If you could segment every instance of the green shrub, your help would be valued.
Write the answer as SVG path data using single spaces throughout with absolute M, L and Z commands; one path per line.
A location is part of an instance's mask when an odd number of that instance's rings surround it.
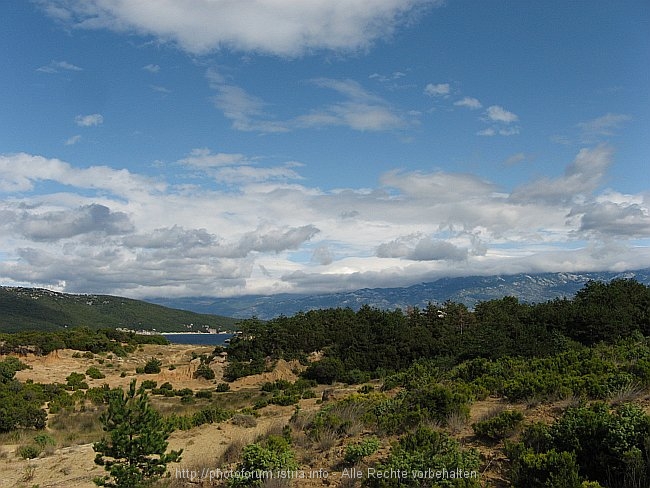
M 86 375 L 93 379 L 101 379 L 105 378 L 105 376 L 97 367 L 91 366 L 86 371 Z
M 157 382 L 154 380 L 145 380 L 141 382 L 141 387 L 148 390 L 153 389 L 157 387 Z
M 235 476 L 229 479 L 228 486 L 232 488 L 238 488 L 259 487 L 263 486 L 264 477 L 266 473 L 279 471 L 288 472 L 296 471 L 299 467 L 289 443 L 285 437 L 280 436 L 270 435 L 265 441 L 247 445 L 243 448 L 242 455 L 242 462 L 238 464 L 236 471 L 255 474 L 259 476 L 258 478 L 253 477 Z
M 239 378 L 264 372 L 265 368 L 265 362 L 263 358 L 259 358 L 249 362 L 245 361 L 229 361 L 224 371 L 224 380 L 231 382 Z
M 34 437 L 34 441 L 41 449 L 45 449 L 48 446 L 54 446 L 56 443 L 54 439 L 48 434 L 40 434 Z
M 182 397 L 187 396 L 193 396 L 194 392 L 191 388 L 184 388 L 182 389 L 174 390 L 174 395 Z
M 42 448 L 39 446 L 31 444 L 25 445 L 19 447 L 17 452 L 22 459 L 32 459 L 38 457 L 42 451 Z
M 207 380 L 213 380 L 215 377 L 215 373 L 209 365 L 205 363 L 201 363 L 197 369 L 193 374 L 193 378 L 203 378 Z
M 501 440 L 514 434 L 524 418 L 523 414 L 519 411 L 505 410 L 491 418 L 472 424 L 475 435 L 495 441 Z
M 225 383 L 221 382 L 223 383 L 219 383 L 216 388 L 216 392 L 228 392 L 230 389 L 230 385 L 227 383 Z
M 558 452 L 553 449 L 543 453 L 535 453 L 531 448 L 525 448 L 522 443 L 512 444 L 506 443 L 506 453 L 511 461 L 510 479 L 515 488 L 580 488 L 580 484 L 575 454 L 567 451 Z
M 312 363 L 303 373 L 303 378 L 312 379 L 316 381 L 320 384 L 331 384 L 343 377 L 345 370 L 343 363 L 340 359 L 333 357 L 325 357 L 319 361 Z
M 84 381 L 86 377 L 84 373 L 72 372 L 66 378 L 66 383 L 69 388 L 73 390 L 88 389 L 88 384 Z
M 446 479 L 438 486 L 465 488 L 480 488 L 479 477 L 480 460 L 478 451 L 472 449 L 468 450 L 463 449 L 459 446 L 458 442 L 443 432 L 439 432 L 427 427 L 418 427 L 416 430 L 403 436 L 392 450 L 388 459 L 374 467 L 375 472 L 408 472 L 407 478 L 369 476 L 365 481 L 365 485 L 374 488 L 380 488 L 434 486 L 431 479 L 418 479 L 418 474 L 445 470 L 449 472 L 459 470 L 463 472 L 468 472 L 469 478 Z
M 206 390 L 196 391 L 195 396 L 196 398 L 207 399 L 211 399 L 212 397 L 212 391 Z
M 160 373 L 161 369 L 162 363 L 161 361 L 155 358 L 151 358 L 145 365 L 143 371 L 146 374 L 156 374 Z
M 357 464 L 361 459 L 374 453 L 379 449 L 380 445 L 379 440 L 375 437 L 371 437 L 357 443 L 347 445 L 345 450 L 344 461 L 351 464 Z

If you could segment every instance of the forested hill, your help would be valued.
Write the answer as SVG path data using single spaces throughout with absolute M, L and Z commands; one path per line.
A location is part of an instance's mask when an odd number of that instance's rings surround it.
M 119 327 L 135 330 L 155 330 L 163 332 L 182 331 L 198 331 L 206 328 L 221 329 L 233 329 L 236 319 L 210 314 L 202 314 L 169 308 L 142 301 L 107 295 L 66 294 L 38 288 L 8 287 L 0 287 L 0 332 L 16 332 L 26 330 L 59 330 L 64 327 L 115 328 Z

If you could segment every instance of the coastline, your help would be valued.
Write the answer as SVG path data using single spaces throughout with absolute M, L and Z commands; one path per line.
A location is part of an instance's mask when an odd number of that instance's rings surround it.
M 231 332 L 161 332 L 160 335 L 232 335 L 235 333 Z

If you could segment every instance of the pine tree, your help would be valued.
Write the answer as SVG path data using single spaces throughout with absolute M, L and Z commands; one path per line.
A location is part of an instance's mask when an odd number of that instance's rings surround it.
M 182 450 L 166 452 L 168 444 L 167 440 L 172 429 L 164 421 L 156 410 L 150 405 L 148 397 L 142 385 L 136 392 L 136 380 L 132 380 L 128 393 L 118 389 L 110 396 L 108 410 L 99 417 L 104 430 L 109 435 L 93 445 L 96 454 L 95 463 L 103 466 L 109 474 L 94 480 L 96 485 L 117 488 L 135 488 L 144 486 L 162 477 L 165 473 L 167 463 L 179 461 Z

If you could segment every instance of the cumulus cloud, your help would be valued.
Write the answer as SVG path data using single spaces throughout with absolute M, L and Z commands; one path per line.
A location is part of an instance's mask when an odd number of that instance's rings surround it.
M 629 245 L 631 239 L 646 239 L 650 233 L 649 203 L 644 195 L 626 195 L 601 188 L 614 158 L 613 150 L 607 145 L 583 148 L 558 177 L 526 182 L 511 192 L 488 180 L 461 173 L 388 171 L 375 188 L 342 188 L 326 192 L 299 179 L 290 181 L 270 174 L 276 171 L 292 169 L 299 176 L 299 166 L 276 165 L 256 156 L 197 149 L 173 166 L 188 178 L 198 175 L 190 184 L 173 184 L 126 171 L 101 166 L 80 168 L 63 161 L 26 154 L 0 155 L 0 246 L 4 251 L 0 266 L 0 279 L 7 283 L 38 284 L 76 292 L 100 292 L 138 296 L 229 295 L 257 293 L 334 291 L 350 287 L 407 285 L 443 276 L 565 270 L 620 269 L 650 265 L 650 251 Z M 254 171 L 240 179 L 229 175 L 233 188 L 215 187 L 213 179 L 222 171 Z
M 253 251 L 258 252 L 273 252 L 278 253 L 290 249 L 296 249 L 303 243 L 309 240 L 319 232 L 319 229 L 312 225 L 306 225 L 298 227 L 285 229 L 273 228 L 265 226 L 243 235 L 238 244 L 238 249 L 245 254 Z
M 68 163 L 57 159 L 51 159 L 24 153 L 8 155 L 0 155 L 0 190 L 12 192 L 33 190 L 35 182 L 52 181 L 78 188 L 103 190 L 115 195 L 126 197 L 138 194 L 162 191 L 167 185 L 151 178 L 140 175 L 134 174 L 125 169 L 115 169 L 105 166 L 93 166 L 83 169 L 75 168 Z
M 642 238 L 650 236 L 650 217 L 647 206 L 635 203 L 619 203 L 607 201 L 594 202 L 574 208 L 570 215 L 580 215 L 580 221 L 579 232 L 591 235 L 619 238 L 623 236 L 627 238 Z
M 602 144 L 594 148 L 581 149 L 574 161 L 567 167 L 564 176 L 557 178 L 543 178 L 531 183 L 520 186 L 511 195 L 512 201 L 537 201 L 555 205 L 564 204 L 582 199 L 594 192 L 602 182 L 603 177 L 612 162 L 613 154 L 613 149 L 609 146 Z
M 508 124 L 514 122 L 518 121 L 518 116 L 511 112 L 506 110 L 502 107 L 497 105 L 493 105 L 487 108 L 486 114 L 488 118 L 492 121 L 504 123 Z
M 105 235 L 116 235 L 123 234 L 133 231 L 133 226 L 126 214 L 122 212 L 113 212 L 107 207 L 97 204 L 92 204 L 69 210 L 57 211 L 50 211 L 41 213 L 33 212 L 23 212 L 17 225 L 18 231 L 24 236 L 35 241 L 54 241 L 91 233 L 99 233 Z
M 424 237 L 416 235 L 401 237 L 392 241 L 380 244 L 377 248 L 376 253 L 379 258 L 403 258 L 416 261 L 436 261 L 441 260 L 462 261 L 468 257 L 468 250 L 457 246 L 452 243 L 438 239 L 434 239 L 428 236 Z
M 104 120 L 103 115 L 96 113 L 95 114 L 83 115 L 77 115 L 75 118 L 75 122 L 78 126 L 85 127 L 97 126 L 102 124 Z
M 474 110 L 482 108 L 482 104 L 481 103 L 478 99 L 471 97 L 465 97 L 455 102 L 454 103 L 455 106 L 465 107 Z
M 424 93 L 430 96 L 436 97 L 449 95 L 450 91 L 450 86 L 448 83 L 444 83 L 434 84 L 430 83 L 425 86 Z
M 190 53 L 200 54 L 224 48 L 286 56 L 296 56 L 315 50 L 349 51 L 368 48 L 375 40 L 389 36 L 402 21 L 411 20 L 421 8 L 443 4 L 442 0 L 380 0 L 369 3 L 364 0 L 348 0 L 344 2 L 334 2 L 330 0 L 314 0 L 307 2 L 296 0 L 237 2 L 225 0 L 166 0 L 155 2 L 108 2 L 101 0 L 90 0 L 80 3 L 73 0 L 39 0 L 40 4 L 48 14 L 60 21 L 78 28 L 91 29 L 106 29 L 135 32 L 142 35 L 153 36 L 162 41 L 171 41 Z

